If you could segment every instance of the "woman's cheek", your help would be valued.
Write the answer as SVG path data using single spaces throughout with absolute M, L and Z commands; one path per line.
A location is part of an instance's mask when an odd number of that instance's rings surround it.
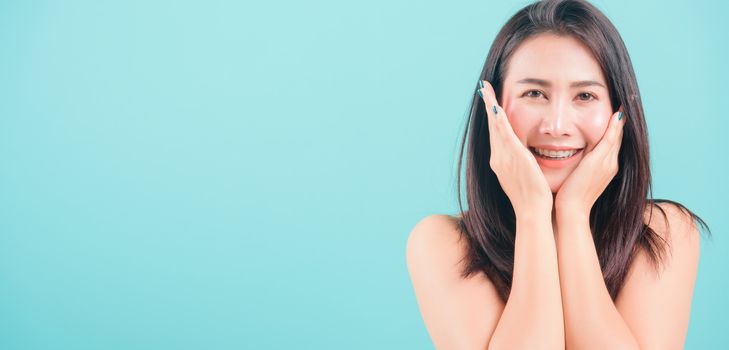
M 517 137 L 526 148 L 530 129 L 535 127 L 534 117 L 532 116 L 527 107 L 518 105 L 507 106 L 506 113 L 513 130 Z
M 596 111 L 583 117 L 582 119 L 584 123 L 582 128 L 585 135 L 589 150 L 591 150 L 599 143 L 608 127 L 610 114 L 606 115 L 604 111 Z

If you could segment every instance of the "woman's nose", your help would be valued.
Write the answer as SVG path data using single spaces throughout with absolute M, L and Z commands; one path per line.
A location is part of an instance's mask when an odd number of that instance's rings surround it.
M 546 110 L 541 122 L 539 133 L 549 134 L 555 137 L 559 137 L 565 135 L 570 135 L 572 132 L 572 127 L 568 113 L 565 109 L 557 106 Z

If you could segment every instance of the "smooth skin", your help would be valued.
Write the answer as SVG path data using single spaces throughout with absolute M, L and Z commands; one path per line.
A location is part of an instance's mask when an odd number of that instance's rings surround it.
M 587 219 L 591 207 L 618 170 L 617 158 L 627 115 L 618 120 L 619 112 L 606 114 L 603 103 L 609 100 L 604 93 L 600 103 L 584 104 L 583 98 L 573 99 L 579 92 L 569 87 L 578 72 L 604 83 L 595 61 L 575 39 L 550 35 L 542 35 L 515 51 L 506 79 L 504 99 L 507 112 L 497 103 L 492 86 L 486 82 L 481 90 L 487 111 L 492 153 L 490 164 L 514 207 L 517 219 L 513 284 L 508 301 L 502 304 L 489 278 L 481 272 L 466 280 L 459 277 L 467 246 L 459 237 L 454 218 L 446 215 L 431 215 L 419 221 L 410 234 L 407 244 L 407 264 L 423 320 L 436 348 L 443 349 L 682 349 L 685 340 L 699 257 L 699 238 L 697 228 L 687 215 L 674 206 L 660 204 L 668 214 L 669 226 L 665 226 L 661 216 L 654 214 L 648 225 L 669 242 L 670 252 L 659 274 L 654 269 L 643 250 L 639 251 L 631 266 L 623 289 L 613 304 L 603 280 Z M 565 173 L 552 169 L 541 168 L 527 146 L 533 141 L 544 143 L 558 138 L 586 146 L 586 151 L 577 165 Z M 553 83 L 547 92 L 522 95 L 514 81 L 522 78 L 521 71 Z M 556 56 L 570 51 L 571 62 Z M 529 50 L 541 45 L 552 50 Z M 594 133 L 604 126 L 598 140 Z M 549 72 L 547 77 L 537 75 L 540 71 Z M 530 97 L 520 101 L 515 96 Z
M 605 133 L 611 116 L 614 112 L 611 105 L 606 80 L 598 63 L 593 57 L 591 51 L 580 42 L 572 37 L 561 37 L 551 34 L 543 34 L 528 39 L 519 46 L 510 59 L 502 91 L 501 102 L 514 132 L 523 145 L 532 146 L 543 144 L 561 144 L 576 148 L 585 148 L 585 155 L 593 150 Z M 555 193 L 577 166 L 578 162 L 559 168 L 541 167 L 542 171 L 550 186 L 551 191 Z M 542 81 L 523 81 L 529 78 L 534 78 Z M 582 154 L 577 154 L 578 161 Z

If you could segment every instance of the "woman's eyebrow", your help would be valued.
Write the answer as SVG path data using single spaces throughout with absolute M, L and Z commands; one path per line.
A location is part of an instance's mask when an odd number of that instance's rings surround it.
M 535 78 L 526 78 L 518 81 L 517 80 L 517 84 L 534 84 L 547 87 L 551 87 L 553 85 L 549 81 L 541 79 Z M 585 80 L 581 81 L 576 81 L 571 83 L 569 87 L 578 87 L 595 86 L 599 86 L 605 88 L 603 84 L 593 80 Z

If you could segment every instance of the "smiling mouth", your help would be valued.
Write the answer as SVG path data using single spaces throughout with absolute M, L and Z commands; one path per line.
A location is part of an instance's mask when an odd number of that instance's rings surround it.
M 563 160 L 570 159 L 584 150 L 584 148 L 576 149 L 569 151 L 554 151 L 546 152 L 545 150 L 539 151 L 533 147 L 529 147 L 529 150 L 537 157 L 548 160 Z

